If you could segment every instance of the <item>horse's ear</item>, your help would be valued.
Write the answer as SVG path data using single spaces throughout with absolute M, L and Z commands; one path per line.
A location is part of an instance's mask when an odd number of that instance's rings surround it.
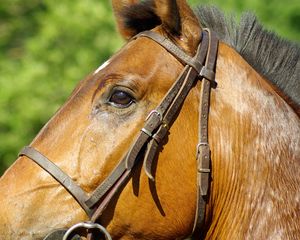
M 188 51 L 192 53 L 195 51 L 199 43 L 201 36 L 201 28 L 198 20 L 194 13 L 185 0 L 154 0 L 155 4 L 155 10 L 157 14 L 161 20 L 163 29 L 165 31 L 177 40 L 179 41 L 177 42 Z
M 113 9 L 117 20 L 118 28 L 121 34 L 125 39 L 129 39 L 136 34 L 142 31 L 151 29 L 157 26 L 161 26 L 162 30 L 176 41 L 186 50 L 191 53 L 194 52 L 200 40 L 201 32 L 201 28 L 197 18 L 185 0 L 145 0 L 141 1 L 137 0 L 112 0 Z
M 117 23 L 118 29 L 121 35 L 126 39 L 128 39 L 134 34 L 132 29 L 126 27 L 125 19 L 123 17 L 124 12 L 124 8 L 125 8 L 134 4 L 138 2 L 138 0 L 129 0 L 125 1 L 121 0 L 112 0 L 112 4 L 113 10 Z
M 159 18 L 156 14 L 154 10 L 154 1 L 152 0 L 138 1 L 140 0 L 112 0 L 112 4 L 114 13 L 117 23 L 119 31 L 123 38 L 127 40 L 129 39 L 138 33 L 142 31 L 149 30 L 162 23 Z

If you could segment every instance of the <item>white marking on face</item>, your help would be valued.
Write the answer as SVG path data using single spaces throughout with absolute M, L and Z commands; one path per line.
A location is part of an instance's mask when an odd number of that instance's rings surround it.
M 110 64 L 110 59 L 105 62 L 99 67 L 98 67 L 94 73 L 94 75 L 98 73 L 99 71 L 103 69 Z

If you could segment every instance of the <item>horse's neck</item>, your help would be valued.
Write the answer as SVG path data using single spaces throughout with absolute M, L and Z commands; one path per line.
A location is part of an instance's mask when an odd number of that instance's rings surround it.
M 213 174 L 211 199 L 213 219 L 208 236 L 213 237 L 218 236 L 224 239 L 235 237 L 241 239 L 246 236 L 256 239 L 266 239 L 272 236 L 278 236 L 284 238 L 292 236 L 293 232 L 300 232 L 300 195 L 299 191 L 300 181 L 300 119 L 291 109 L 275 92 L 236 52 L 225 45 L 221 45 L 219 51 L 217 74 L 218 88 L 212 92 L 212 105 L 210 119 L 210 140 L 212 147 L 212 160 Z

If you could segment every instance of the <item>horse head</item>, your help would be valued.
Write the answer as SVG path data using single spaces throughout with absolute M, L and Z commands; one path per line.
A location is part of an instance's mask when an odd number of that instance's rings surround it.
M 208 40 L 205 57 L 213 47 L 208 39 L 211 32 L 204 29 L 198 18 L 184 0 L 170 1 L 116 1 L 112 3 L 119 31 L 127 41 L 124 47 L 82 81 L 78 85 L 66 102 L 43 128 L 30 145 L 1 178 L 0 239 L 41 239 L 54 229 L 64 229 L 90 218 L 104 226 L 114 239 L 183 239 L 193 234 L 199 199 L 199 171 L 196 149 L 203 145 L 209 145 L 211 172 L 204 176 L 209 176 L 207 192 L 201 228 L 194 231 L 195 237 L 220 238 L 265 238 L 277 236 L 289 239 L 300 235 L 300 196 L 298 191 L 300 184 L 300 148 L 299 144 L 300 126 L 299 117 L 276 87 L 260 74 L 232 47 L 222 41 L 218 45 L 216 65 L 206 73 L 200 71 L 207 62 L 194 63 L 194 59 Z M 207 133 L 210 141 L 203 143 L 198 138 L 203 106 L 202 95 L 205 78 L 210 85 L 216 79 L 217 85 L 210 91 L 210 102 L 205 105 L 210 106 Z M 187 82 L 188 74 L 196 74 L 186 95 L 174 95 L 171 102 L 178 101 L 174 113 L 169 113 L 169 105 L 163 114 L 157 110 L 177 81 Z M 56 180 L 53 171 L 47 172 L 42 168 L 49 168 L 50 160 L 64 174 Z M 103 182 L 105 190 L 96 201 L 90 198 Z M 74 183 L 83 196 L 77 198 L 68 187 Z M 36 163 L 41 157 L 47 166 L 41 167 Z M 155 121 L 165 123 L 149 129 Z M 182 83 L 176 91 L 180 93 L 185 90 Z M 165 115 L 173 117 L 166 122 L 162 120 Z M 150 166 L 144 164 L 150 153 Z M 134 147 L 136 142 L 141 145 L 137 152 Z M 143 31 L 151 31 L 150 38 L 148 33 L 143 35 Z M 106 184 L 108 177 L 115 180 Z M 168 42 L 167 46 L 163 47 L 162 41 Z M 116 177 L 111 177 L 111 173 L 117 173 Z

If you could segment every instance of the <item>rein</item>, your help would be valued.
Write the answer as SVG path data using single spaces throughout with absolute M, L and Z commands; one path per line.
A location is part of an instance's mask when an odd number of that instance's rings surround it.
M 216 87 L 215 76 L 215 68 L 217 56 L 218 42 L 217 35 L 208 29 L 203 29 L 201 43 L 198 47 L 196 55 L 193 58 L 188 55 L 168 39 L 154 32 L 149 31 L 143 32 L 135 36 L 132 40 L 142 37 L 146 37 L 158 43 L 181 62 L 186 65 L 181 73 L 160 103 L 155 109 L 151 111 L 145 121 L 144 127 L 140 131 L 136 139 L 124 158 L 117 165 L 110 174 L 94 191 L 90 196 L 53 162 L 33 147 L 27 146 L 22 149 L 19 156 L 26 156 L 34 161 L 54 178 L 69 192 L 85 211 L 91 221 L 73 225 L 68 231 L 63 233 L 63 240 L 70 240 L 76 234 L 92 239 L 96 232 L 104 234 L 105 239 L 112 239 L 105 228 L 96 222 L 102 214 L 111 200 L 115 195 L 124 186 L 131 175 L 132 171 L 139 161 L 139 156 L 145 148 L 143 167 L 150 180 L 154 181 L 154 177 L 152 173 L 152 165 L 164 138 L 167 134 L 188 93 L 198 80 L 202 80 L 199 108 L 199 136 L 196 155 L 197 163 L 197 198 L 195 218 L 192 234 L 199 231 L 203 226 L 205 221 L 205 209 L 209 192 L 211 166 L 210 168 L 210 150 L 208 140 L 208 118 L 210 102 L 210 91 L 211 87 Z M 55 232 L 46 237 L 47 240 L 53 239 Z

